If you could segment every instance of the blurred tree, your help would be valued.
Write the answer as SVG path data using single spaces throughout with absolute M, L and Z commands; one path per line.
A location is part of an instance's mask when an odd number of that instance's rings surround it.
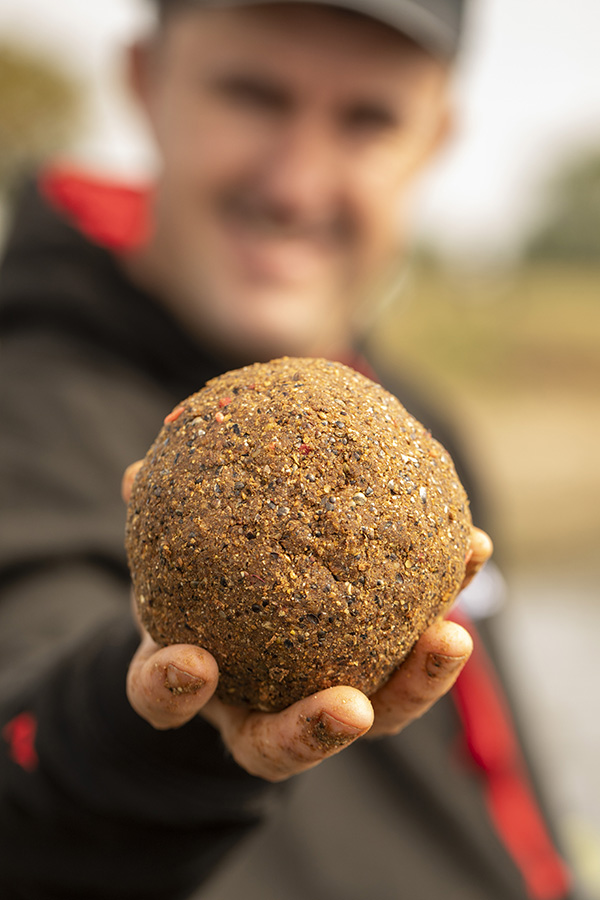
M 5 199 L 21 173 L 62 148 L 76 128 L 80 111 L 80 95 L 76 83 L 55 64 L 20 48 L 6 43 L 0 45 L 0 197 Z
M 525 260 L 554 260 L 562 262 L 570 262 L 600 264 L 600 149 L 596 149 L 564 167 L 549 186 L 549 197 L 545 219 L 526 243 L 524 254 Z

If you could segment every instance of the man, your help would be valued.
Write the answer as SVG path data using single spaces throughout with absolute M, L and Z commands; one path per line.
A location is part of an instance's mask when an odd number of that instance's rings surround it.
M 146 634 L 140 643 L 129 611 L 122 543 L 123 514 L 115 492 L 118 474 L 147 448 L 166 412 L 209 377 L 232 366 L 282 355 L 321 355 L 365 366 L 356 349 L 400 251 L 406 189 L 450 129 L 448 80 L 460 29 L 461 5 L 457 0 L 404 0 L 340 4 L 162 1 L 157 32 L 131 53 L 132 83 L 160 148 L 162 168 L 151 195 L 102 188 L 88 179 L 48 173 L 22 203 L 4 265 L 2 280 L 2 409 L 6 430 L 1 458 L 7 496 L 2 504 L 1 709 L 4 742 L 0 783 L 0 827 L 5 851 L 0 866 L 0 886 L 10 898 L 184 898 L 217 868 L 217 877 L 200 897 L 362 897 L 369 889 L 380 897 L 543 898 L 566 898 L 569 879 L 536 805 L 513 733 L 479 648 L 474 663 L 488 714 L 497 716 L 492 736 L 465 686 L 396 738 L 403 726 L 422 715 L 453 683 L 472 649 L 468 633 L 456 622 L 436 624 L 417 644 L 409 661 L 374 698 L 340 685 L 273 715 L 250 713 L 216 701 L 217 664 L 201 647 L 157 648 Z M 217 867 L 225 854 L 262 820 L 269 824 L 247 855 Z M 324 761 L 279 809 L 277 784 Z M 485 534 L 473 531 L 471 576 L 491 552 Z M 318 718 L 336 739 L 322 742 L 308 724 Z M 136 469 L 129 467 L 122 487 L 126 498 Z M 331 744 L 352 746 L 332 759 Z

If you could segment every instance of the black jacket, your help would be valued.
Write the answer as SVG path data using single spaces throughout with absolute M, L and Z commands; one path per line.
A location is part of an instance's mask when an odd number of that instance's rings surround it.
M 484 800 L 485 778 L 468 754 L 459 717 L 452 701 L 444 701 L 398 738 L 358 744 L 296 781 L 290 793 L 246 774 L 229 758 L 213 728 L 198 717 L 178 731 L 157 732 L 134 714 L 125 697 L 125 673 L 137 643 L 129 605 L 129 582 L 123 548 L 124 509 L 118 492 L 124 467 L 144 455 L 166 413 L 225 366 L 192 341 L 159 303 L 127 281 L 114 255 L 85 237 L 30 187 L 24 195 L 5 256 L 0 281 L 0 673 L 0 897 L 10 900 L 110 899 L 169 900 L 186 897 L 211 874 L 202 897 L 289 900 L 375 897 L 414 900 L 510 900 L 528 897 L 522 873 L 493 825 Z M 476 494 L 450 435 L 407 388 L 387 384 L 451 451 L 473 502 L 475 521 L 483 522 Z M 245 850 L 218 866 L 228 851 L 253 829 L 256 833 Z M 546 898 L 567 896 L 562 889 Z

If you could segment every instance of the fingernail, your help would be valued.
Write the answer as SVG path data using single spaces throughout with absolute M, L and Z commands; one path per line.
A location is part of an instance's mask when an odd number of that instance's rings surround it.
M 167 666 L 165 674 L 165 687 L 174 694 L 195 694 L 204 686 L 205 681 L 197 676 L 178 668 L 172 664 Z
M 429 653 L 426 658 L 425 667 L 428 677 L 435 678 L 450 675 L 462 666 L 464 662 L 468 657 L 464 655 L 459 657 L 433 653 Z
M 364 729 L 360 729 L 338 720 L 325 712 L 323 712 L 318 715 L 308 720 L 312 737 L 318 742 L 319 746 L 327 750 L 338 748 L 353 740 L 362 733 Z

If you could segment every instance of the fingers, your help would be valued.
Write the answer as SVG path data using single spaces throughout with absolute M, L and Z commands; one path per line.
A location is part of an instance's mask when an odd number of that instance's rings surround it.
M 445 621 L 440 621 L 433 624 L 421 637 L 406 660 L 379 691 L 370 698 L 375 712 L 375 721 L 368 737 L 397 733 L 412 721 L 422 715 L 451 688 L 470 655 L 473 647 L 472 639 L 466 630 L 456 623 Z
M 128 466 L 123 476 L 121 486 L 121 495 L 126 505 L 129 501 L 134 481 L 137 474 L 143 463 L 143 461 L 139 460 Z
M 236 761 L 251 774 L 273 782 L 282 780 L 311 767 L 337 752 L 368 731 L 373 721 L 373 710 L 369 701 L 361 692 L 349 687 L 334 687 L 302 700 L 280 713 L 262 713 L 224 704 L 213 696 L 218 680 L 218 671 L 215 659 L 201 648 L 190 645 L 178 645 L 161 648 L 146 634 L 131 663 L 127 681 L 127 693 L 130 703 L 137 713 L 154 727 L 161 730 L 179 727 L 200 713 L 217 728 Z
M 461 590 L 468 585 L 487 560 L 491 557 L 493 550 L 493 544 L 491 539 L 487 533 L 473 526 L 472 525 L 471 532 L 470 546 L 466 556 L 466 572 L 461 586 Z
M 301 700 L 279 713 L 249 712 L 238 707 L 228 706 L 213 698 L 202 714 L 219 729 L 235 760 L 248 772 L 271 782 L 277 782 L 310 768 L 344 748 L 369 730 L 373 721 L 373 709 L 367 697 L 359 691 L 349 687 L 333 687 Z
M 163 730 L 180 727 L 195 716 L 210 699 L 216 688 L 218 680 L 218 669 L 215 659 L 206 651 L 193 645 L 177 645 L 161 648 L 146 634 L 131 662 L 127 679 L 127 696 L 134 710 L 155 728 Z

